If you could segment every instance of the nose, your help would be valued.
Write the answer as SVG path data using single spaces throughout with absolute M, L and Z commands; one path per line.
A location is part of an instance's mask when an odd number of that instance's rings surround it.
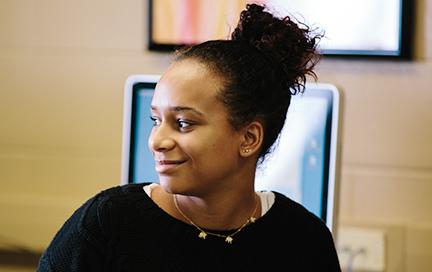
M 174 148 L 175 146 L 175 142 L 168 128 L 162 124 L 154 128 L 153 126 L 153 128 L 151 132 L 148 140 L 148 144 L 150 149 L 155 152 L 165 152 Z

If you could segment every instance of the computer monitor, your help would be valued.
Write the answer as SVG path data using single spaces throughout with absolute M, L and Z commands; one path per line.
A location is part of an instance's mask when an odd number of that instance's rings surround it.
M 293 96 L 284 127 L 276 144 L 274 150 L 256 170 L 256 190 L 273 190 L 282 193 L 301 204 L 324 221 L 331 231 L 335 233 L 338 206 L 339 154 L 339 141 L 338 137 L 340 110 L 340 90 L 331 84 L 317 83 L 307 83 L 305 93 Z M 158 182 L 158 176 L 154 168 L 155 164 L 147 142 L 153 124 L 149 117 L 151 100 L 159 75 L 131 75 L 126 80 L 124 92 L 124 123 L 122 155 L 122 173 L 121 184 L 149 182 Z

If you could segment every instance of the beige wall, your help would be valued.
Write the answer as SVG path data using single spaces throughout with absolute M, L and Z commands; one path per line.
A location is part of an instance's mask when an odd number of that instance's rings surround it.
M 146 1 L 140 0 L 74 0 L 0 0 L 0 245 L 16 244 L 41 251 L 71 212 L 85 200 L 102 189 L 119 183 L 121 146 L 123 85 L 127 75 L 139 73 L 160 73 L 169 65 L 170 55 L 160 53 L 151 53 L 146 50 Z M 319 81 L 335 84 L 343 90 L 344 98 L 342 167 L 340 199 L 340 226 L 356 225 L 381 228 L 386 231 L 389 245 L 388 271 L 432 271 L 432 37 L 432 0 L 418 0 L 416 22 L 416 60 L 412 62 L 366 61 L 324 59 L 318 67 Z

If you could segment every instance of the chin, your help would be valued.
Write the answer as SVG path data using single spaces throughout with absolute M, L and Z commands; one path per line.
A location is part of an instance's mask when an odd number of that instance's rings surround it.
M 176 183 L 174 183 L 169 179 L 162 177 L 159 179 L 159 183 L 161 187 L 165 192 L 173 194 L 177 192 L 176 191 L 175 186 L 172 185 Z
M 186 194 L 190 193 L 191 187 L 190 189 L 191 184 L 186 183 L 186 185 L 183 180 L 178 179 L 174 179 L 170 177 L 160 177 L 159 182 L 160 185 L 163 190 L 168 193 L 173 194 Z

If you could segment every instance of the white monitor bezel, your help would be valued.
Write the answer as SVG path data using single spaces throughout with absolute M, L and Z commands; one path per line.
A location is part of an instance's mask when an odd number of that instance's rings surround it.
M 306 89 L 326 89 L 331 91 L 332 95 L 332 108 L 331 137 L 329 165 L 326 212 L 325 222 L 332 233 L 336 233 L 338 210 L 339 175 L 340 175 L 339 163 L 340 159 L 340 129 L 341 91 L 335 85 L 327 83 L 306 83 Z M 124 88 L 123 124 L 122 147 L 121 170 L 121 185 L 129 184 L 130 155 L 132 110 L 132 101 L 134 85 L 141 82 L 156 83 L 160 79 L 160 75 L 154 74 L 136 74 L 128 77 L 125 83 Z

